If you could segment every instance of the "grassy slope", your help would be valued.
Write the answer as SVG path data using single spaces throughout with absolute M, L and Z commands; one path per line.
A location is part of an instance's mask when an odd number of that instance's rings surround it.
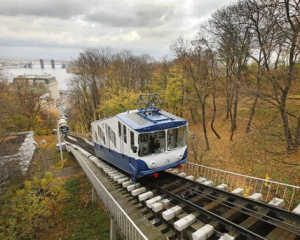
M 109 217 L 100 203 L 92 204 L 90 197 L 91 195 L 91 185 L 85 177 L 83 174 L 66 179 L 64 187 L 70 195 L 65 201 L 59 212 L 55 213 L 54 217 L 50 221 L 51 228 L 50 232 L 41 235 L 40 238 L 45 239 L 109 239 Z
M 46 232 L 42 231 L 38 233 L 38 239 L 109 239 L 109 228 L 110 220 L 108 215 L 100 201 L 98 201 L 93 205 L 91 201 L 91 192 L 92 186 L 79 167 L 78 172 L 74 174 L 65 176 L 62 180 L 64 183 L 64 187 L 69 195 L 64 202 L 59 208 L 60 210 L 54 213 L 52 218 L 48 220 L 50 228 Z M 47 169 L 51 171 L 57 171 L 61 169 L 67 169 L 70 167 L 77 167 L 78 164 L 75 158 L 70 154 L 64 151 L 64 161 L 60 161 L 60 154 L 55 149 L 56 140 L 54 135 L 50 136 L 36 136 L 35 139 L 39 143 L 42 139 L 46 140 L 46 144 L 42 145 L 46 159 Z M 44 163 L 40 156 L 40 150 L 37 149 L 36 159 L 33 163 L 35 171 L 34 175 L 38 175 L 44 173 Z M 117 239 L 120 239 L 119 234 Z

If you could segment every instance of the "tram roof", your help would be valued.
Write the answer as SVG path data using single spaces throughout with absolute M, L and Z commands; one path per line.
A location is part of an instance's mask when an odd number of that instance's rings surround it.
M 138 132 L 149 132 L 172 128 L 181 126 L 186 124 L 187 122 L 185 119 L 181 118 L 163 110 L 160 110 L 159 113 L 153 114 L 142 114 L 137 110 L 133 110 L 118 114 L 117 117 L 118 118 L 127 125 L 133 129 Z

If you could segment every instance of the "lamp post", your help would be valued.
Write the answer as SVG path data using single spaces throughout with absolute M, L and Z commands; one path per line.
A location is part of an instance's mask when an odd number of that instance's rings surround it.
M 45 144 L 46 142 L 46 140 L 41 140 L 39 143 L 39 145 L 41 153 L 42 159 L 44 164 L 45 172 L 47 169 L 47 164 L 45 160 L 44 154 L 42 146 L 42 144 Z

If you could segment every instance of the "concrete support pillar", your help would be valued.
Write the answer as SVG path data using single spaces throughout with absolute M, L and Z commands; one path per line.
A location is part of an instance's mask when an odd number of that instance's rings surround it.
M 40 64 L 42 69 L 44 69 L 44 60 L 42 59 L 40 59 Z
M 96 199 L 97 193 L 94 187 L 92 187 L 92 203 L 95 203 Z
M 51 59 L 51 65 L 53 69 L 55 68 L 55 64 L 54 59 Z
M 114 221 L 113 218 L 110 218 L 110 240 L 116 240 L 116 226 Z

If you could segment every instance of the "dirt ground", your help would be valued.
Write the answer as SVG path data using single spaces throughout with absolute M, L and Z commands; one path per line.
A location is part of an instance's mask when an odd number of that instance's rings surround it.
M 262 178 L 269 176 L 271 180 L 278 181 L 300 186 L 300 151 L 287 152 L 283 134 L 283 129 L 280 116 L 274 109 L 269 108 L 267 104 L 260 102 L 257 107 L 253 121 L 251 133 L 246 133 L 246 128 L 250 112 L 248 99 L 244 99 L 240 104 L 238 114 L 238 129 L 235 134 L 232 141 L 230 141 L 230 120 L 225 118 L 225 105 L 218 109 L 215 128 L 221 136 L 220 140 L 215 136 L 208 125 L 208 135 L 210 146 L 210 150 L 206 150 L 203 135 L 203 130 L 200 122 L 194 123 L 189 118 L 189 130 L 195 133 L 195 139 L 189 138 L 188 144 L 189 148 L 189 161 L 221 169 Z M 294 106 L 298 108 L 300 105 L 300 100 Z
M 12 155 L 18 153 L 19 149 L 24 141 L 25 137 L 26 136 L 16 136 L 12 137 L 4 138 L 5 137 L 0 138 L 0 157 Z

